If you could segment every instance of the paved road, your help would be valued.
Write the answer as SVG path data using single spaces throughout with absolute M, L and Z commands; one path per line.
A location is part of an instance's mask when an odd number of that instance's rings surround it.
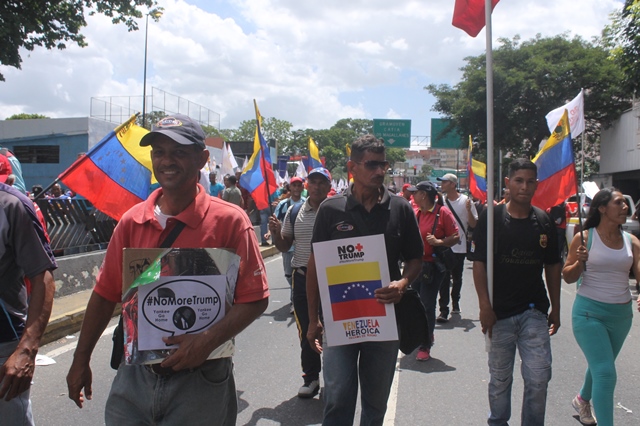
M 420 363 L 412 356 L 398 357 L 398 369 L 385 425 L 486 425 L 487 406 L 486 389 L 488 376 L 484 348 L 484 338 L 479 328 L 477 303 L 471 280 L 471 271 L 468 267 L 465 271 L 461 316 L 456 316 L 447 324 L 437 326 L 431 361 Z M 295 395 L 301 383 L 297 334 L 294 319 L 289 314 L 289 290 L 283 275 L 280 255 L 266 260 L 272 296 L 266 313 L 237 338 L 237 354 L 234 358 L 240 410 L 238 425 L 315 425 L 321 423 L 322 403 L 317 397 L 311 400 L 300 400 Z M 76 338 L 64 339 L 43 347 L 40 353 L 54 357 L 56 364 L 37 368 L 32 393 L 35 417 L 38 424 L 56 426 L 103 424 L 103 409 L 110 384 L 115 372 L 107 366 L 111 345 L 110 335 L 105 335 L 98 344 L 92 363 L 94 374 L 94 398 L 81 411 L 68 399 L 64 378 L 69 367 Z M 554 376 L 550 385 L 547 413 L 547 425 L 580 425 L 570 404 L 580 385 L 586 364 L 571 333 L 570 314 L 575 287 L 563 284 L 562 299 L 562 328 L 552 340 L 554 360 Z M 632 329 L 618 360 L 618 383 L 614 400 L 621 405 L 615 411 L 615 424 L 619 426 L 640 425 L 640 379 L 637 366 L 640 362 L 640 315 L 636 310 Z M 517 365 L 514 388 L 512 425 L 519 425 L 522 386 Z

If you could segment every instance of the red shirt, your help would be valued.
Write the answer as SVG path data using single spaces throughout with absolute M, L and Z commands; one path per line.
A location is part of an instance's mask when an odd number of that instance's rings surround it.
M 241 208 L 208 195 L 202 186 L 198 184 L 199 192 L 195 199 L 183 212 L 167 221 L 167 227 L 163 230 L 153 214 L 157 199 L 163 193 L 161 188 L 154 191 L 146 201 L 135 206 L 125 213 L 115 229 L 107 250 L 106 256 L 98 274 L 94 291 L 111 302 L 120 302 L 122 297 L 123 257 L 123 248 L 157 248 L 173 227 L 173 221 L 178 220 L 186 224 L 174 243 L 172 247 L 187 248 L 224 248 L 231 249 L 241 258 L 234 298 L 234 303 L 250 303 L 267 298 L 269 294 L 266 272 L 253 227 L 247 216 Z
M 426 240 L 427 235 L 432 233 L 433 227 L 435 221 L 437 208 L 440 210 L 440 215 L 434 235 L 436 238 L 441 239 L 452 235 L 458 232 L 458 228 L 454 217 L 450 210 L 445 206 L 436 205 L 432 211 L 424 211 L 418 210 L 416 214 L 418 221 L 420 232 L 424 245 L 423 262 L 433 262 L 436 260 L 433 256 L 433 248 Z

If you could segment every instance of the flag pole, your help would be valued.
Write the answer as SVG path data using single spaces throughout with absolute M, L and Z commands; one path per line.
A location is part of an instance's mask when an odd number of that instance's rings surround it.
M 261 119 L 256 100 L 254 98 L 254 106 L 256 114 L 257 126 L 258 141 L 260 146 L 261 156 L 261 160 L 263 173 L 263 177 L 265 181 L 267 192 L 267 202 L 269 206 L 270 216 L 273 215 L 273 208 L 271 204 L 270 195 L 269 180 L 267 174 L 267 170 L 265 160 L 264 149 L 261 142 L 260 138 L 261 134 L 264 139 L 261 130 Z
M 493 110 L 494 106 L 493 93 L 493 66 L 492 43 L 492 0 L 485 0 L 486 43 L 486 91 L 487 125 L 487 266 L 487 282 L 489 299 L 493 307 L 494 249 L 494 207 L 493 203 L 494 197 L 494 117 Z M 490 337 L 486 333 L 486 350 L 489 351 L 491 343 Z

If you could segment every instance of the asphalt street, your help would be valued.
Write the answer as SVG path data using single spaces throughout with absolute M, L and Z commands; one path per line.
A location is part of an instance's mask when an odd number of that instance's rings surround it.
M 484 337 L 480 330 L 477 305 L 470 266 L 468 262 L 464 277 L 460 315 L 456 315 L 447 323 L 436 327 L 432 359 L 426 362 L 415 361 L 415 353 L 406 357 L 400 354 L 385 425 L 485 425 L 488 410 L 487 389 L 488 373 Z M 322 399 L 301 400 L 295 395 L 302 382 L 299 364 L 298 338 L 294 319 L 289 313 L 289 288 L 284 278 L 280 255 L 265 260 L 272 295 L 267 311 L 236 339 L 237 351 L 234 361 L 239 402 L 238 425 L 314 425 L 322 423 Z M 68 399 L 65 379 L 78 335 L 71 336 L 42 347 L 40 353 L 53 359 L 55 364 L 37 367 L 32 388 L 33 411 L 37 425 L 57 426 L 104 424 L 103 411 L 109 388 L 115 372 L 108 367 L 111 344 L 110 326 L 98 344 L 92 360 L 94 397 L 80 410 Z M 562 283 L 562 325 L 558 334 L 552 338 L 553 362 L 553 378 L 549 386 L 546 420 L 548 425 L 580 425 L 571 403 L 581 384 L 586 364 L 572 334 L 570 313 L 576 287 Z M 615 424 L 619 426 L 640 425 L 640 377 L 637 366 L 640 361 L 640 313 L 634 310 L 633 326 L 617 362 L 618 380 L 615 395 Z M 519 425 L 522 385 L 517 363 L 513 391 L 512 425 Z

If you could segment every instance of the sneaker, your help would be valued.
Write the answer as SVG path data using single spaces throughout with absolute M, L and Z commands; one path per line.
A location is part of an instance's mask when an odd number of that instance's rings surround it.
M 448 315 L 442 314 L 441 314 L 437 317 L 436 322 L 439 323 L 446 323 L 450 320 L 448 320 Z
M 460 307 L 458 305 L 454 305 L 453 309 L 452 310 L 452 314 L 460 314 L 461 312 Z
M 578 394 L 572 401 L 573 407 L 579 415 L 579 419 L 582 424 L 587 425 L 596 425 L 597 422 L 592 413 L 590 402 L 582 400 Z
M 430 350 L 421 348 L 418 352 L 416 358 L 417 361 L 426 361 L 430 359 Z
M 319 380 L 314 380 L 310 381 L 305 381 L 304 385 L 299 389 L 298 393 L 298 397 L 305 399 L 312 398 L 319 393 L 320 388 L 319 384 Z

